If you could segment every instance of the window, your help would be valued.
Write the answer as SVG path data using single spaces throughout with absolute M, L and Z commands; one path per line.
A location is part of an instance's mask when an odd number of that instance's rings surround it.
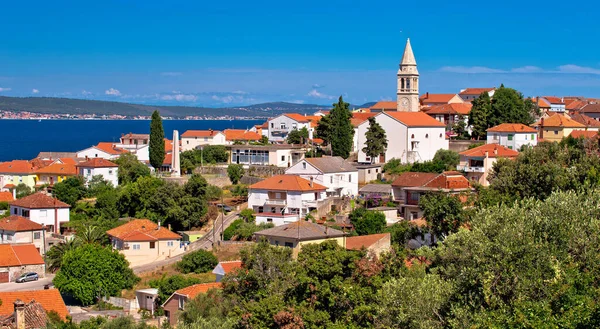
M 289 242 L 285 242 L 285 247 L 293 248 L 293 243 Z
M 185 142 L 187 143 L 186 144 L 190 145 L 189 144 L 189 140 Z
M 184 309 L 185 305 L 185 297 L 181 296 L 179 296 L 179 309 L 182 310 Z
M 297 123 L 292 123 L 292 130 L 296 130 L 297 128 Z
M 27 217 L 27 219 L 30 215 L 30 211 L 28 210 L 22 210 L 22 215 L 23 217 Z
M 155 249 L 155 242 L 151 242 L 149 243 L 150 249 Z
M 273 219 L 271 218 L 267 218 L 267 223 L 272 223 L 273 221 Z
M 331 176 L 330 178 L 330 182 L 332 185 L 333 181 L 333 176 Z
M 281 157 L 281 161 L 285 161 L 285 157 L 283 154 Z
M 6 234 L 6 240 L 11 241 L 12 241 L 12 235 L 8 234 Z
M 348 177 L 349 178 L 348 181 L 351 182 L 351 177 L 352 177 L 350 173 Z
M 427 135 L 426 133 L 425 138 L 428 138 L 428 134 Z
M 91 175 L 91 169 L 87 169 L 86 172 L 87 170 L 87 174 L 88 176 Z
M 280 192 L 276 192 L 275 195 L 275 199 L 281 199 L 281 193 Z
M 286 124 L 283 122 L 281 122 L 280 125 L 280 129 L 286 129 Z
M 376 173 L 380 172 L 378 170 L 380 169 L 376 168 L 375 171 Z
M 514 136 L 513 134 L 508 134 L 508 141 L 512 141 Z
M 133 250 L 140 250 L 140 244 L 133 244 L 132 247 Z
M 271 213 L 276 213 L 276 207 L 271 207 Z
M 167 246 L 169 247 L 173 247 L 174 246 L 174 242 L 172 241 L 167 241 Z
M 13 214 L 14 213 L 16 216 L 17 212 L 17 208 L 14 208 Z
M 304 162 L 302 163 L 303 169 L 305 169 L 307 168 L 306 162 Z
M 108 171 L 109 175 L 112 175 L 113 174 L 113 170 L 111 169 Z
M 204 137 L 204 140 L 205 142 L 208 141 L 208 137 Z
M 277 240 L 275 240 L 275 245 L 278 246 L 279 246 L 279 241 Z
M 370 168 L 369 170 L 368 168 L 367 173 L 370 174 L 371 172 Z
M 493 140 L 498 140 L 498 135 L 496 134 L 493 135 Z
M 41 237 L 41 233 L 39 232 L 34 232 L 34 238 L 35 240 L 39 240 Z
M 411 143 L 411 150 L 414 150 L 418 148 L 419 143 L 418 141 L 414 141 L 412 142 Z
M 413 138 L 414 140 L 415 136 L 414 134 L 413 134 L 411 134 L 411 138 Z
M 274 128 L 274 123 L 271 123 L 270 127 L 271 125 L 271 128 Z
M 98 156 L 98 154 L 95 154 L 96 159 Z
M 536 135 L 532 134 L 531 136 L 531 140 L 535 140 L 534 136 Z
M 264 208 L 261 206 L 259 207 L 258 208 L 258 213 L 263 213 L 264 212 Z
M 442 133 L 440 133 L 439 137 L 442 138 Z
M 555 130 L 554 133 L 556 135 L 558 135 L 558 130 Z

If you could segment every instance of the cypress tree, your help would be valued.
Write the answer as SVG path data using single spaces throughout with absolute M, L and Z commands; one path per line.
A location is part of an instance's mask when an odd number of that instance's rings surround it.
M 373 163 L 375 158 L 386 151 L 388 143 L 385 130 L 377 123 L 374 117 L 372 117 L 368 119 L 369 121 L 369 127 L 366 133 L 366 147 L 364 147 L 362 151 L 371 158 L 371 163 Z
M 151 165 L 156 169 L 162 167 L 165 157 L 165 151 L 164 132 L 161 118 L 159 112 L 155 110 L 152 115 L 150 127 L 149 155 L 149 160 Z
M 491 114 L 491 100 L 487 92 L 483 92 L 478 98 L 472 101 L 472 108 L 469 115 L 469 123 L 472 127 L 472 137 L 479 139 L 487 137 L 487 130 L 490 126 L 488 124 L 488 119 Z
M 338 103 L 333 104 L 333 108 L 330 113 L 331 130 L 331 134 L 330 136 L 331 140 L 332 156 L 339 156 L 345 159 L 348 158 L 352 149 L 354 130 L 350 120 L 352 115 L 349 109 L 349 103 L 344 102 L 342 97 L 340 95 Z

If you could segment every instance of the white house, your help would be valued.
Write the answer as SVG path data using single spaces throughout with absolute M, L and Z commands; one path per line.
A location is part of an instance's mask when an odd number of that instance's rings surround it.
M 487 144 L 498 144 L 514 150 L 520 150 L 523 145 L 529 145 L 533 147 L 536 146 L 538 141 L 537 130 L 531 127 L 522 124 L 504 123 L 487 129 Z
M 378 113 L 374 112 L 353 112 L 352 115 L 351 119 L 351 123 L 354 128 L 353 144 L 352 151 L 354 153 L 358 152 L 359 144 L 359 134 L 358 129 L 359 125 L 366 121 L 371 117 L 375 116 Z
M 385 130 L 388 142 L 388 146 L 385 153 L 374 159 L 369 158 L 362 149 L 366 146 L 366 133 L 369 127 L 369 120 L 365 121 L 358 126 L 358 163 L 384 163 L 393 158 L 399 159 L 404 163 L 410 163 L 421 162 L 432 160 L 436 152 L 440 149 L 448 150 L 449 145 L 445 132 L 445 125 L 428 115 L 422 112 L 383 112 L 378 114 L 374 117 L 376 121 Z
M 77 152 L 77 158 L 101 158 L 109 160 L 118 158 L 122 154 L 127 152 L 126 150 L 116 147 L 113 143 L 107 142 L 101 142 L 97 145 Z
M 114 186 L 118 186 L 118 165 L 114 163 L 104 159 L 100 158 L 94 158 L 81 163 L 77 165 L 77 173 L 81 176 L 88 182 L 95 176 L 100 175 L 105 180 L 109 182 Z
M 10 214 L 27 218 L 34 222 L 45 226 L 54 233 L 60 233 L 60 227 L 61 223 L 68 222 L 70 217 L 69 211 L 70 205 L 69 205 L 42 192 L 40 192 L 24 197 L 15 201 L 10 204 Z
M 281 143 L 285 141 L 289 133 L 294 130 L 300 130 L 303 128 L 307 128 L 309 135 L 309 139 L 312 139 L 314 131 L 321 116 L 309 116 L 293 113 L 287 113 L 268 120 L 268 137 L 270 142 L 274 142 Z
M 558 97 L 552 96 L 544 96 L 540 98 L 544 100 L 551 105 L 549 111 L 554 112 L 560 113 L 564 113 L 566 110 L 566 105 L 564 101 L 564 99 Z
M 286 174 L 297 175 L 305 179 L 310 180 L 327 187 L 327 196 L 358 196 L 358 170 L 354 165 L 340 157 L 336 157 L 306 158 L 286 170 Z
M 318 208 L 321 202 L 325 201 L 327 187 L 322 185 L 295 175 L 278 175 L 266 179 L 250 186 L 248 192 L 248 208 L 253 209 L 256 215 L 256 224 L 272 223 L 276 226 L 282 225 L 294 222 L 306 216 L 309 212 Z
M 201 146 L 206 145 L 225 145 L 227 144 L 225 136 L 223 132 L 210 129 L 208 130 L 188 130 L 184 132 L 181 136 L 181 148 L 182 152 L 195 149 Z
M 493 88 L 470 88 L 462 89 L 459 94 L 460 97 L 466 102 L 470 102 L 478 98 L 483 92 L 487 92 L 490 97 L 490 99 L 494 95 L 496 88 L 492 87 Z
M 304 158 L 307 148 L 300 145 L 291 145 L 288 144 L 284 145 L 234 145 L 230 146 L 231 152 L 230 162 L 236 164 L 240 164 L 248 166 L 274 166 L 284 168 L 288 168 Z

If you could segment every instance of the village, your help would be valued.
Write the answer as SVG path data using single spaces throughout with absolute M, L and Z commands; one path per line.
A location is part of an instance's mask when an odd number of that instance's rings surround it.
M 208 299 L 225 302 L 221 294 L 242 294 L 251 289 L 241 282 L 253 282 L 252 273 L 260 267 L 286 268 L 276 258 L 311 266 L 305 253 L 327 257 L 338 251 L 365 271 L 381 271 L 378 259 L 387 259 L 392 269 L 408 270 L 429 266 L 435 257 L 419 251 L 434 246 L 455 233 L 472 229 L 465 213 L 481 205 L 493 180 L 506 179 L 524 157 L 548 149 L 553 152 L 581 145 L 582 154 L 598 147 L 600 100 L 569 96 L 524 96 L 508 86 L 476 86 L 441 94 L 422 92 L 416 58 L 408 39 L 397 72 L 397 100 L 378 102 L 370 107 L 351 110 L 342 98 L 327 112 L 281 114 L 249 129 L 191 130 L 165 137 L 159 113 L 153 114 L 150 133 L 123 132 L 118 142 L 100 142 L 77 152 L 42 151 L 35 159 L 0 162 L 0 307 L 0 326 L 20 329 L 51 321 L 80 324 L 100 316 L 105 321 L 126 320 L 163 328 L 189 325 Z M 298 321 L 291 306 L 283 312 L 293 318 L 287 322 L 271 315 L 278 327 Z M 504 193 L 519 199 L 532 195 L 511 185 Z M 586 182 L 593 176 L 591 169 L 586 172 Z M 256 322 L 256 328 L 269 322 Z M 313 319 L 316 327 L 324 323 Z

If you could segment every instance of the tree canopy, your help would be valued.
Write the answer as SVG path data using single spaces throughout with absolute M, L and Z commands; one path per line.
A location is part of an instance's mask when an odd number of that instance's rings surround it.
M 307 143 L 309 136 L 308 128 L 304 127 L 301 130 L 295 129 L 290 132 L 289 133 L 287 137 L 287 143 L 290 144 L 303 144 Z
M 240 181 L 243 176 L 245 172 L 243 165 L 239 164 L 230 164 L 227 168 L 227 173 L 230 180 L 233 185 L 236 185 Z
M 162 167 L 165 157 L 165 137 L 162 123 L 162 119 L 158 111 L 156 109 L 152 115 L 151 119 L 150 128 L 149 155 L 150 164 L 156 169 Z
M 333 104 L 333 108 L 330 113 L 321 118 L 317 127 L 317 133 L 318 137 L 324 140 L 327 144 L 331 146 L 333 156 L 340 156 L 345 159 L 348 158 L 352 149 L 354 130 L 350 120 L 352 115 L 349 109 L 349 103 L 344 102 L 342 96 L 340 96 L 338 102 Z
M 369 122 L 369 127 L 365 135 L 366 141 L 366 146 L 361 150 L 371 159 L 371 163 L 374 163 L 374 160 L 381 154 L 385 153 L 388 145 L 388 142 L 385 130 L 376 121 L 374 117 L 370 117 L 368 120 Z

